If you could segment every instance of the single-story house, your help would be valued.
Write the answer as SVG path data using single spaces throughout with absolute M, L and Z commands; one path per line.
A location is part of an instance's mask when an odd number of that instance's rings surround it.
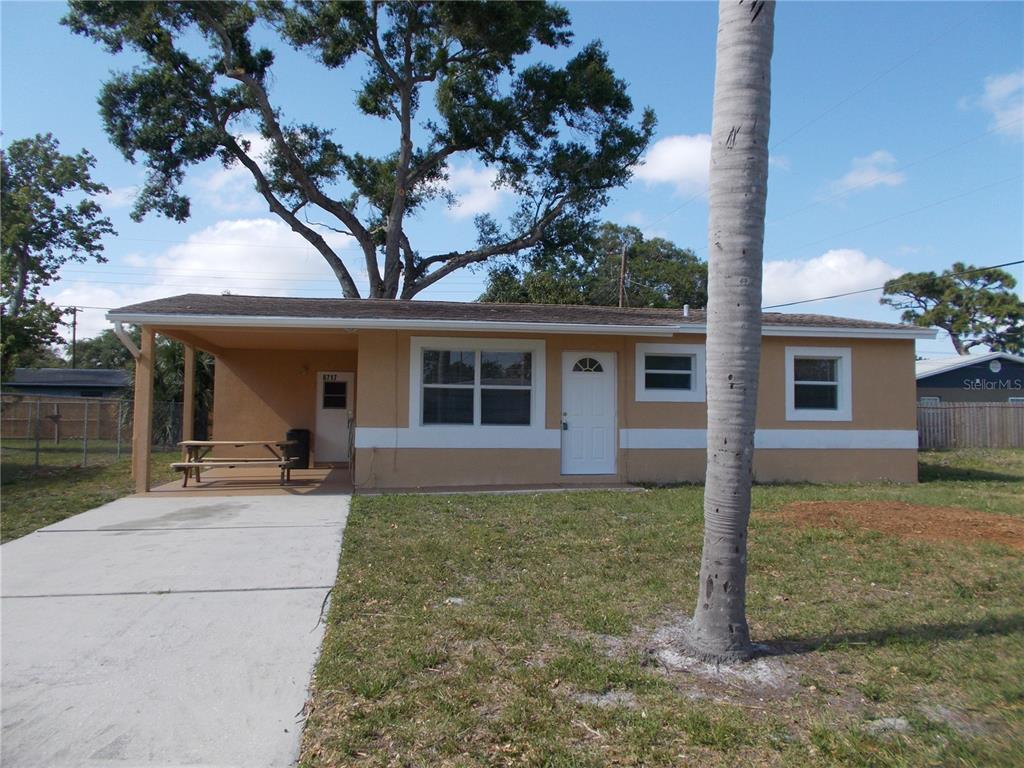
M 148 488 L 148 425 L 150 417 L 153 339 L 156 332 L 186 343 L 186 369 L 197 347 L 215 356 L 213 438 L 227 440 L 283 438 L 289 428 L 311 429 L 313 459 L 317 464 L 352 463 L 356 489 L 514 485 L 700 482 L 706 473 L 705 322 L 704 312 L 669 309 L 296 298 L 187 294 L 124 307 L 107 314 L 124 340 L 123 322 L 143 328 L 136 378 L 136 479 L 140 490 Z M 917 447 L 914 366 L 915 338 L 933 338 L 933 331 L 916 327 L 817 315 L 765 313 L 754 472 L 759 481 L 916 481 Z
M 16 368 L 11 380 L 3 383 L 3 392 L 13 394 L 58 397 L 94 397 L 98 398 L 119 397 L 129 388 L 131 381 L 129 373 L 122 369 L 20 368 Z
M 982 355 L 969 355 L 920 360 L 916 362 L 917 397 L 920 404 L 929 405 L 951 402 L 969 402 L 1024 403 L 1024 358 L 1004 352 L 992 352 Z

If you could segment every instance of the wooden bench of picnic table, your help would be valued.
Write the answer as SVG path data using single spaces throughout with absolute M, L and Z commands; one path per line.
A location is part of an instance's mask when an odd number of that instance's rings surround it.
M 189 476 L 194 476 L 197 483 L 201 481 L 201 471 L 206 469 L 246 467 L 251 466 L 277 466 L 280 471 L 280 485 L 290 482 L 290 472 L 293 464 L 297 461 L 297 457 L 286 457 L 282 455 L 283 449 L 297 444 L 296 441 L 217 441 L 211 440 L 205 441 L 190 440 L 178 443 L 185 449 L 186 457 L 185 461 L 171 463 L 171 468 L 184 473 L 182 487 L 187 487 Z M 206 455 L 218 446 L 242 447 L 251 446 L 264 446 L 270 453 L 273 458 L 233 457 L 214 457 Z

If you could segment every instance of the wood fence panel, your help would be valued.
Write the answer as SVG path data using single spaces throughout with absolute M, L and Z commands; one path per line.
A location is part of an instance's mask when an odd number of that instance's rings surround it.
M 924 449 L 944 450 L 962 448 L 1024 448 L 1024 404 L 996 403 L 942 403 L 934 405 L 918 405 L 919 448 Z

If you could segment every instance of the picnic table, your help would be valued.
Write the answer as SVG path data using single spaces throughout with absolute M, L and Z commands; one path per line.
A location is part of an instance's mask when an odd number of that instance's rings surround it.
M 299 444 L 294 440 L 189 440 L 179 442 L 179 446 L 185 450 L 185 461 L 170 464 L 172 468 L 184 473 L 182 488 L 186 487 L 190 476 L 194 476 L 196 483 L 201 482 L 200 472 L 205 469 L 262 466 L 275 466 L 279 468 L 281 486 L 290 481 L 290 469 L 296 458 L 284 456 L 286 448 Z M 256 446 L 265 448 L 271 454 L 268 458 L 245 457 L 215 457 L 208 455 L 217 447 L 230 447 L 239 448 Z

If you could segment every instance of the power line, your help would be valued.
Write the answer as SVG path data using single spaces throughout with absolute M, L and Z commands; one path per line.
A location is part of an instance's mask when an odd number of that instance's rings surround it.
M 823 238 L 805 243 L 797 247 L 787 250 L 783 255 L 794 253 L 808 247 L 832 240 L 839 237 L 861 231 L 950 202 L 960 199 L 974 193 L 986 190 L 1005 183 L 1022 179 L 1022 174 L 1018 175 L 980 186 L 911 210 L 906 211 L 857 227 L 832 234 Z
M 338 281 L 332 277 L 311 277 L 307 278 L 287 277 L 279 277 L 274 272 L 251 272 L 247 270 L 242 274 L 215 273 L 200 269 L 181 272 L 159 268 L 139 267 L 109 268 L 103 267 L 99 269 L 103 275 L 126 276 L 140 276 L 141 271 L 159 277 L 222 280 L 234 280 L 283 282 L 316 283 L 338 287 Z M 62 275 L 82 275 L 89 276 L 97 273 L 95 269 L 67 269 L 62 271 Z M 476 284 L 476 281 L 455 279 L 446 281 L 445 285 L 458 284 L 463 285 Z M 88 282 L 89 280 L 81 278 L 73 278 L 81 282 Z M 356 274 L 355 279 L 366 279 L 361 275 Z M 253 276 L 261 274 L 274 276 L 262 277 Z
M 771 304 L 760 308 L 765 309 L 779 309 L 790 306 L 797 306 L 801 304 L 808 304 L 818 301 L 827 301 L 831 299 L 839 299 L 862 294 L 885 290 L 885 286 L 879 286 L 875 288 L 865 288 L 855 291 L 847 291 L 843 293 L 831 294 L 827 296 L 818 296 L 812 299 L 801 299 L 797 301 L 790 301 L 780 304 Z M 989 266 L 982 266 L 949 274 L 955 278 L 961 278 L 965 275 L 983 271 L 1021 264 L 1024 264 L 1024 258 L 1016 261 L 1009 261 L 999 264 L 993 264 Z M 640 282 L 633 278 L 628 278 L 626 283 L 653 291 L 659 290 L 651 286 Z M 91 306 L 84 304 L 77 304 L 78 309 L 100 309 L 108 311 L 118 307 L 106 306 Z
M 931 154 L 892 169 L 888 173 L 893 174 L 931 160 L 986 137 L 997 131 L 1003 130 L 1005 126 L 1021 122 L 1024 118 L 1020 118 L 1011 121 L 1007 124 L 998 125 L 983 133 L 944 148 Z M 802 207 L 766 221 L 766 225 L 774 225 L 790 217 L 808 210 L 828 201 L 845 196 L 859 189 L 867 188 L 877 182 L 873 180 L 868 180 L 812 202 Z
M 897 69 L 911 59 L 918 55 L 955 28 L 962 24 L 958 21 L 938 34 L 927 43 L 876 76 L 813 118 L 769 146 L 769 152 L 777 148 L 804 130 L 825 117 Z M 680 204 L 646 226 L 653 227 L 669 218 L 696 200 L 704 196 L 704 192 L 698 192 L 686 199 Z M 904 166 L 905 167 L 930 159 L 943 153 L 939 152 L 926 158 Z M 963 143 L 979 139 L 995 130 L 993 129 L 980 136 Z M 792 212 L 779 218 L 786 218 L 796 212 Z M 957 145 L 944 151 L 950 151 L 961 145 Z M 819 203 L 813 203 L 806 207 L 812 207 Z M 766 223 L 774 224 L 775 220 Z
M 762 310 L 776 309 L 821 301 L 840 298 L 872 292 L 885 289 L 885 285 L 877 287 L 862 289 L 825 296 L 800 300 L 762 307 Z M 1017 265 L 1024 264 L 1024 259 L 985 267 L 976 268 L 953 273 L 949 273 L 949 276 L 958 277 L 994 269 Z
M 970 17 L 959 19 L 951 25 L 945 28 L 937 35 L 931 38 L 924 44 L 841 99 L 828 108 L 769 146 L 769 151 L 773 150 L 830 114 L 909 61 L 930 47 L 939 40 L 955 29 L 962 26 Z

